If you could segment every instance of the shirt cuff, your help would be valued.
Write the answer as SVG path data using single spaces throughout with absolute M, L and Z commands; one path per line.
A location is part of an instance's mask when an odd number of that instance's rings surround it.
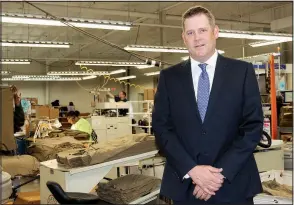
M 191 177 L 187 174 L 186 174 L 183 179 L 189 179 Z

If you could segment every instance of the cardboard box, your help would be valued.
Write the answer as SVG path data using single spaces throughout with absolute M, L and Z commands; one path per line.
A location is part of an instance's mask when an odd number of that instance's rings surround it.
M 59 109 L 57 109 L 52 107 L 41 105 L 42 106 L 37 106 L 35 107 L 36 113 L 36 118 L 40 118 L 49 117 L 47 118 L 51 119 L 59 118 Z
M 146 89 L 144 89 L 144 100 L 147 100 L 148 96 L 148 90 Z
M 13 95 L 9 87 L 1 87 L 0 91 L 1 91 L 1 139 L 1 150 L 16 150 L 16 142 L 14 136 L 14 127 L 13 112 L 14 114 L 13 105 L 14 101 L 13 100 Z
M 49 107 L 47 106 L 39 105 L 41 106 L 37 106 L 35 107 L 36 113 L 36 118 L 40 118 L 49 117 Z
M 52 119 L 59 118 L 59 109 L 51 108 L 49 110 L 49 118 Z
M 38 103 L 38 99 L 36 98 L 30 98 L 30 101 L 32 105 L 37 105 Z
M 155 95 L 154 89 L 145 89 L 144 92 L 144 100 L 154 100 L 154 93 Z

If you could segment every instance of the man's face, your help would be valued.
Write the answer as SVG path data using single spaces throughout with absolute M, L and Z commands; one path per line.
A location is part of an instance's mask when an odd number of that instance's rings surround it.
M 123 92 L 120 92 L 119 94 L 119 98 L 122 100 L 124 100 L 126 96 L 125 96 Z
M 207 61 L 213 54 L 215 52 L 216 44 L 216 39 L 218 38 L 219 30 L 217 26 L 214 27 L 214 28 L 210 25 L 209 20 L 206 15 L 202 14 L 200 14 L 186 19 L 184 23 L 184 30 L 182 34 L 182 37 L 187 48 L 192 58 L 198 61 L 203 62 Z

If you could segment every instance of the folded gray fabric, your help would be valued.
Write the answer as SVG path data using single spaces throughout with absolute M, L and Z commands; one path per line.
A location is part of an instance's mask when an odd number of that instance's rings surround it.
M 72 168 L 76 167 L 87 166 L 97 164 L 111 160 L 118 159 L 143 153 L 151 151 L 157 150 L 154 136 L 149 136 L 143 132 L 142 134 L 128 135 L 120 137 L 104 142 L 92 145 L 85 149 L 75 149 L 63 151 L 58 153 L 56 158 L 58 163 L 63 166 Z M 147 142 L 148 146 L 149 144 L 148 149 L 140 150 L 136 147 L 142 144 L 145 145 Z
M 159 187 L 161 183 L 161 180 L 157 178 L 151 176 L 139 175 L 130 174 L 113 180 L 107 183 L 98 183 L 97 193 L 100 199 L 110 203 L 117 204 L 126 204 L 131 202 L 153 191 Z

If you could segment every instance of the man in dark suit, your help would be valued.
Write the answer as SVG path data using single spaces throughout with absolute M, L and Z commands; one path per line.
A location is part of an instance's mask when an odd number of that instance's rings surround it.
M 240 203 L 253 204 L 253 197 L 262 191 L 261 183 L 253 152 L 261 138 L 263 126 L 263 116 L 259 89 L 252 64 L 245 62 L 224 57 L 219 54 L 216 49 L 216 40 L 220 31 L 215 24 L 214 16 L 204 7 L 192 7 L 183 16 L 183 30 L 182 37 L 190 55 L 190 59 L 161 71 L 155 100 L 152 123 L 157 143 L 167 160 L 161 186 L 161 194 L 180 204 L 215 203 L 227 203 L 235 204 Z

